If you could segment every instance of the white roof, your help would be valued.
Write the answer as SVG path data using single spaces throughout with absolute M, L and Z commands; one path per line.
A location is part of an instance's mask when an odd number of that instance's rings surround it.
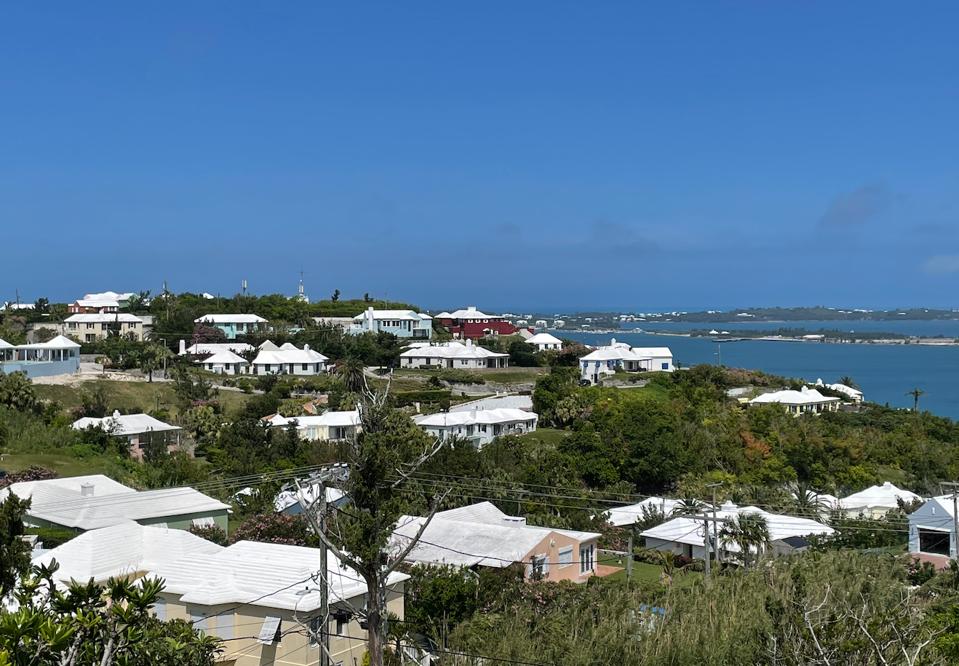
M 328 411 L 320 415 L 307 415 L 291 417 L 285 417 L 278 415 L 270 416 L 268 421 L 271 426 L 282 427 L 295 422 L 299 427 L 320 426 L 355 426 L 360 424 L 360 419 L 358 411 L 354 410 L 350 411 Z
M 542 344 L 562 344 L 562 341 L 549 333 L 538 333 L 525 340 L 526 343 L 539 345 Z
M 143 323 L 142 319 L 131 314 L 125 313 L 92 313 L 88 314 L 74 314 L 63 320 L 68 323 L 113 323 L 117 322 L 122 323 Z
M 20 349 L 59 349 L 80 348 L 81 345 L 67 337 L 62 335 L 58 335 L 45 343 L 35 343 L 16 346 Z
M 717 519 L 724 521 L 733 521 L 743 514 L 758 514 L 766 519 L 770 540 L 776 541 L 792 537 L 803 537 L 811 535 L 827 535 L 835 532 L 831 527 L 810 519 L 766 512 L 754 506 L 739 507 L 731 503 L 726 503 L 716 513 Z M 684 517 L 678 517 L 640 533 L 642 537 L 697 546 L 705 546 L 705 539 L 703 533 L 703 521 Z M 726 543 L 723 548 L 734 552 L 739 550 L 738 544 Z
M 274 499 L 274 507 L 277 512 L 280 512 L 299 502 L 299 493 L 297 490 L 281 491 Z M 306 503 L 310 504 L 318 499 L 321 484 L 319 482 L 302 486 L 303 490 L 302 495 Z M 342 490 L 326 485 L 325 490 L 326 502 L 331 504 L 346 496 Z
M 493 352 L 478 345 L 459 343 L 461 342 L 450 342 L 433 344 L 428 346 L 417 346 L 401 353 L 400 357 L 415 358 L 463 359 L 479 359 L 508 357 L 509 354 Z
M 631 360 L 636 361 L 650 360 L 654 358 L 672 358 L 672 351 L 667 347 L 630 347 L 623 343 L 618 343 L 613 339 L 610 345 L 597 348 L 579 359 L 583 361 Z
M 826 384 L 825 387 L 854 399 L 861 399 L 864 395 L 861 390 L 839 383 L 834 383 L 830 384 Z
M 0 349 L 8 348 L 12 348 L 15 346 L 11 344 L 2 339 L 0 339 Z
M 208 314 L 194 320 L 195 323 L 209 323 L 218 324 L 241 323 L 266 323 L 267 320 L 254 314 Z
M 265 351 L 276 351 L 281 348 L 270 340 L 266 340 L 258 346 L 258 350 Z
M 353 321 L 359 322 L 371 315 L 375 320 L 409 320 L 416 321 L 433 319 L 427 315 L 417 313 L 411 310 L 368 310 L 353 317 Z
M 76 305 L 80 307 L 101 308 L 119 308 L 119 304 L 116 298 L 85 298 L 76 300 Z
M 632 505 L 613 508 L 606 512 L 608 522 L 615 526 L 632 525 L 644 518 L 644 511 L 659 510 L 668 517 L 677 507 L 683 504 L 681 500 L 657 497 L 651 497 Z
M 547 528 L 526 525 L 525 518 L 507 516 L 488 501 L 469 506 L 437 513 L 426 528 L 419 543 L 414 547 L 406 560 L 413 562 L 438 563 L 469 567 L 476 565 L 504 568 L 513 563 L 523 561 L 530 551 L 551 533 L 558 533 L 581 542 L 597 538 L 600 534 Z M 398 549 L 409 543 L 425 519 L 420 517 L 404 516 L 398 521 L 393 540 L 393 546 Z
M 751 400 L 749 404 L 765 404 L 774 403 L 792 405 L 822 404 L 826 403 L 839 401 L 839 398 L 824 396 L 816 390 L 803 386 L 801 391 L 791 390 L 783 390 L 763 394 Z
M 527 411 L 532 411 L 533 404 L 531 395 L 505 395 L 479 399 L 451 406 L 449 412 L 459 412 L 468 411 L 476 409 L 493 409 L 508 408 L 519 409 Z
M 476 309 L 475 306 L 470 306 L 464 309 L 459 309 L 449 313 L 442 313 L 436 317 L 438 318 L 451 319 L 498 319 L 503 318 L 499 315 L 490 315 Z
M 893 509 L 898 507 L 897 499 L 901 499 L 906 503 L 919 499 L 920 496 L 907 490 L 901 489 L 888 481 L 880 485 L 876 485 L 859 492 L 840 499 L 840 507 L 845 510 L 865 509 L 870 508 Z
M 132 292 L 126 292 L 120 293 L 112 291 L 107 291 L 100 293 L 93 293 L 85 294 L 82 300 L 107 301 L 128 301 L 136 295 Z
M 306 344 L 303 349 L 298 349 L 294 347 L 285 349 L 281 348 L 273 351 L 261 349 L 253 361 L 253 365 L 298 364 L 307 364 L 324 363 L 329 359 L 325 356 L 309 348 Z
M 179 430 L 179 427 L 161 421 L 147 414 L 132 414 L 122 415 L 117 412 L 110 416 L 101 418 L 84 417 L 75 421 L 71 426 L 76 430 L 83 430 L 90 427 L 99 427 L 118 436 L 123 436 L 154 431 L 168 431 Z
M 236 353 L 250 351 L 255 348 L 248 343 L 238 342 L 233 342 L 229 343 L 196 343 L 184 349 L 186 354 L 196 355 L 215 354 L 221 351 L 230 351 Z
M 514 408 L 499 408 L 497 409 L 476 409 L 467 411 L 449 412 L 415 416 L 413 421 L 420 426 L 439 428 L 476 424 L 498 424 L 534 420 L 538 420 L 538 414 Z
M 58 583 L 68 584 L 70 580 L 85 582 L 91 579 L 100 583 L 114 576 L 123 576 L 145 571 L 190 554 L 217 553 L 222 547 L 183 530 L 141 525 L 132 521 L 124 521 L 112 526 L 88 531 L 53 549 L 33 559 L 33 565 L 46 565 L 55 559 L 60 566 L 54 577 Z
M 82 497 L 77 493 L 46 494 L 40 499 L 34 491 L 34 499 L 27 516 L 48 521 L 59 525 L 87 530 L 114 525 L 126 520 L 142 520 L 227 510 L 229 506 L 191 488 L 172 488 L 103 496 Z
M 129 493 L 135 493 L 136 491 L 102 474 L 87 475 L 31 481 L 25 481 L 14 483 L 4 489 L 0 489 L 0 500 L 4 499 L 9 492 L 22 499 L 31 498 L 36 493 L 37 501 L 42 502 L 46 498 L 58 499 L 68 496 L 80 497 L 83 486 L 92 486 L 96 495 L 105 496 Z
M 181 602 L 208 606 L 228 604 L 245 604 L 308 613 L 318 609 L 321 601 L 320 588 L 322 577 L 316 575 L 320 559 L 319 549 L 297 546 L 245 541 L 241 541 L 214 553 L 189 555 L 152 568 L 150 574 L 165 580 L 165 593 L 178 594 Z M 333 553 L 329 553 L 327 579 L 329 583 L 330 601 L 351 600 L 366 593 L 366 584 L 357 573 L 340 562 Z M 388 584 L 396 584 L 410 577 L 393 572 L 388 579 Z
M 242 357 L 229 350 L 221 350 L 200 361 L 203 364 L 248 364 L 248 361 Z

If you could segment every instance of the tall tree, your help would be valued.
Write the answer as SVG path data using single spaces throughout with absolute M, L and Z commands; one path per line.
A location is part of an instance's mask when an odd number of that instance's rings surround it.
M 347 390 L 353 393 L 359 393 L 364 390 L 366 385 L 365 372 L 365 366 L 361 358 L 351 356 L 339 363 L 336 368 L 337 374 L 345 386 Z
M 748 567 L 753 559 L 753 550 L 757 560 L 769 545 L 770 539 L 767 519 L 762 515 L 750 513 L 741 513 L 733 520 L 725 524 L 720 533 L 720 539 L 725 543 L 735 543 L 739 548 L 744 566 Z
M 30 505 L 30 499 L 21 499 L 15 495 L 9 493 L 7 498 L 0 503 L 0 601 L 4 598 L 13 588 L 19 577 L 30 567 L 30 545 L 21 538 L 24 533 L 23 517 Z
M 148 374 L 148 382 L 152 383 L 154 371 L 162 368 L 167 360 L 172 357 L 172 353 L 164 346 L 157 343 L 149 343 L 138 352 L 138 362 L 140 370 Z
M 919 399 L 925 392 L 917 387 L 909 391 L 905 394 L 913 397 L 914 401 L 914 406 L 913 411 L 918 412 Z
M 426 517 L 416 535 L 410 540 L 398 543 L 393 539 L 396 523 L 401 516 L 411 512 L 412 486 L 409 477 L 442 448 L 443 443 L 428 436 L 415 426 L 407 416 L 389 405 L 388 389 L 380 393 L 366 392 L 359 405 L 362 431 L 348 446 L 349 474 L 341 487 L 350 500 L 349 507 L 336 509 L 326 533 L 311 512 L 306 512 L 320 537 L 333 554 L 360 574 L 367 586 L 366 617 L 368 628 L 368 650 L 371 666 L 383 666 L 389 628 L 386 603 L 388 579 L 415 546 L 445 495 L 431 497 Z

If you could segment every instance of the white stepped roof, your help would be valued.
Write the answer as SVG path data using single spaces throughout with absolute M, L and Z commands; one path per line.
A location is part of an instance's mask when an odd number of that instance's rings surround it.
M 100 293 L 93 293 L 85 294 L 82 300 L 107 301 L 127 301 L 137 295 L 132 292 L 124 292 L 120 293 L 112 291 L 107 291 Z
M 542 344 L 562 344 L 562 341 L 549 333 L 538 333 L 525 340 L 526 343 L 539 345 Z
M 369 310 L 353 317 L 353 320 L 359 322 L 370 316 L 377 320 L 409 320 L 414 321 L 433 319 L 427 315 L 418 313 L 411 310 Z
M 428 346 L 417 346 L 401 353 L 400 357 L 415 358 L 465 359 L 479 359 L 508 357 L 508 354 L 490 351 L 478 345 L 468 344 L 457 342 L 436 343 Z
M 475 424 L 479 425 L 486 424 L 499 424 L 533 420 L 538 420 L 537 413 L 511 408 L 499 408 L 497 409 L 479 409 L 417 416 L 413 418 L 417 425 L 429 427 L 452 427 Z
M 222 351 L 230 351 L 236 353 L 250 351 L 255 348 L 248 343 L 236 342 L 230 343 L 196 343 L 190 346 L 185 349 L 185 354 L 196 355 L 215 354 Z
M 478 565 L 502 568 L 523 560 L 532 549 L 551 533 L 558 533 L 581 542 L 598 538 L 599 534 L 526 525 L 525 518 L 508 516 L 489 502 L 481 502 L 470 506 L 437 513 L 426 528 L 419 543 L 414 547 L 407 559 L 412 562 L 439 563 L 468 567 Z M 420 517 L 404 516 L 397 523 L 393 544 L 397 548 L 404 547 L 415 534 L 425 519 Z
M 331 426 L 335 427 L 356 426 L 360 424 L 360 419 L 358 411 L 353 410 L 351 411 L 328 411 L 320 415 L 307 415 L 291 417 L 285 417 L 278 415 L 270 416 L 268 421 L 271 426 L 279 427 L 283 427 L 295 422 L 299 427 L 320 426 Z
M 476 309 L 475 306 L 470 306 L 464 309 L 459 309 L 449 313 L 442 313 L 436 317 L 438 318 L 459 319 L 501 319 L 501 315 L 490 315 Z
M 131 314 L 125 313 L 90 313 L 86 314 L 74 314 L 63 320 L 68 323 L 143 323 L 143 320 Z
M 76 305 L 80 307 L 97 308 L 119 308 L 119 304 L 116 298 L 85 298 L 76 300 Z
M 267 320 L 255 314 L 208 314 L 195 319 L 193 323 L 231 324 L 229 323 L 267 323 Z
M 2 339 L 0 339 L 0 349 L 3 349 L 14 348 L 14 345 L 11 344 Z
M 811 389 L 807 387 L 803 387 L 801 391 L 791 390 L 783 390 L 763 394 L 751 400 L 749 404 L 765 404 L 774 403 L 792 405 L 809 405 L 822 404 L 839 401 L 839 398 L 824 396 L 815 389 Z
M 33 559 L 33 565 L 46 565 L 55 560 L 60 566 L 54 577 L 58 583 L 66 585 L 72 580 L 83 582 L 90 580 L 101 582 L 115 576 L 125 576 L 149 570 L 187 555 L 217 553 L 222 547 L 183 530 L 141 525 L 132 521 L 124 521 L 112 526 L 88 531 L 53 549 Z
M 22 349 L 79 349 L 81 345 L 67 337 L 62 335 L 58 335 L 45 343 L 35 343 L 17 346 L 17 348 Z
M 307 364 L 324 363 L 329 359 L 325 356 L 309 348 L 306 344 L 302 350 L 295 347 L 289 348 L 281 348 L 271 351 L 272 350 L 261 349 L 253 361 L 253 365 L 298 364 Z
M 148 432 L 171 431 L 180 429 L 179 427 L 161 421 L 147 414 L 129 414 L 123 415 L 115 411 L 113 415 L 101 418 L 89 417 L 83 417 L 72 424 L 73 429 L 82 430 L 92 427 L 99 427 L 118 436 L 124 436 Z
M 222 364 L 248 364 L 249 362 L 244 358 L 229 350 L 221 350 L 202 360 L 202 364 L 213 364 L 217 365 Z
M 228 604 L 246 604 L 309 613 L 318 609 L 321 602 L 320 585 L 324 578 L 316 574 L 320 559 L 319 549 L 297 546 L 247 541 L 241 541 L 214 553 L 189 555 L 151 569 L 150 574 L 166 581 L 165 592 L 180 595 L 180 602 L 209 606 Z M 327 576 L 331 603 L 353 599 L 366 593 L 366 584 L 358 573 L 340 562 L 333 553 L 329 553 Z M 387 580 L 392 585 L 408 579 L 407 575 L 393 572 Z
M 526 411 L 532 411 L 533 405 L 531 395 L 504 395 L 479 399 L 451 406 L 449 412 L 457 412 L 470 411 L 476 409 L 492 409 L 509 408 L 520 409 Z
M 42 502 L 44 497 L 51 497 L 57 499 L 81 496 L 83 486 L 91 486 L 94 493 L 99 496 L 105 496 L 130 493 L 135 493 L 135 490 L 101 474 L 76 476 L 32 481 L 25 481 L 14 483 L 4 489 L 0 489 L 0 502 L 4 499 L 9 492 L 22 499 L 34 497 L 35 492 L 38 500 Z
M 651 497 L 632 505 L 613 508 L 606 512 L 608 522 L 615 526 L 632 525 L 644 518 L 644 511 L 650 511 L 657 510 L 668 516 L 678 507 L 682 504 L 682 500 L 657 497 Z
M 280 512 L 299 502 L 299 491 L 293 490 L 280 492 L 274 499 L 274 505 L 275 511 Z M 309 505 L 319 499 L 319 495 L 321 484 L 318 482 L 302 486 L 302 495 L 305 502 Z M 343 498 L 345 494 L 342 490 L 327 485 L 323 486 L 325 490 L 326 503 L 332 504 Z
M 716 513 L 717 520 L 726 521 L 735 521 L 741 514 L 757 514 L 766 519 L 770 540 L 776 541 L 792 537 L 804 537 L 814 535 L 829 535 L 835 532 L 831 527 L 810 519 L 766 512 L 754 506 L 739 507 L 731 503 L 726 503 Z M 685 517 L 678 517 L 640 533 L 642 537 L 697 546 L 705 546 L 703 531 L 703 521 Z M 735 552 L 739 551 L 739 545 L 730 542 L 722 545 L 724 549 Z
M 893 509 L 898 507 L 898 498 L 907 503 L 922 498 L 918 495 L 908 490 L 901 489 L 887 481 L 880 485 L 876 485 L 848 496 L 839 500 L 841 509 L 850 510 L 873 508 L 884 508 Z
M 266 340 L 257 347 L 261 351 L 277 351 L 281 348 L 270 340 Z

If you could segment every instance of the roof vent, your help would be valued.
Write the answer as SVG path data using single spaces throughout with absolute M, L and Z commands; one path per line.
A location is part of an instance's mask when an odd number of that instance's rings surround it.
M 94 496 L 94 492 L 95 488 L 94 483 L 86 482 L 81 485 L 81 497 L 90 497 Z
M 119 418 L 121 415 L 119 411 L 118 410 L 114 410 L 112 417 L 115 419 Z

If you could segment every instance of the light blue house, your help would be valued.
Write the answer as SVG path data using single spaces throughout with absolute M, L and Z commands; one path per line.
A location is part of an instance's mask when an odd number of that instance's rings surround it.
M 0 372 L 7 374 L 22 372 L 31 378 L 69 374 L 79 372 L 80 352 L 81 345 L 70 339 L 61 335 L 46 342 L 14 346 L 0 339 Z
M 203 324 L 212 326 L 222 331 L 228 340 L 234 340 L 239 336 L 247 335 L 265 329 L 268 322 L 267 320 L 254 314 L 208 314 L 194 320 L 196 324 Z
M 365 312 L 353 318 L 353 322 L 347 330 L 352 334 L 356 335 L 368 332 L 382 332 L 392 334 L 399 338 L 427 340 L 432 338 L 432 318 L 427 315 L 418 313 L 411 310 L 375 310 L 369 307 Z

